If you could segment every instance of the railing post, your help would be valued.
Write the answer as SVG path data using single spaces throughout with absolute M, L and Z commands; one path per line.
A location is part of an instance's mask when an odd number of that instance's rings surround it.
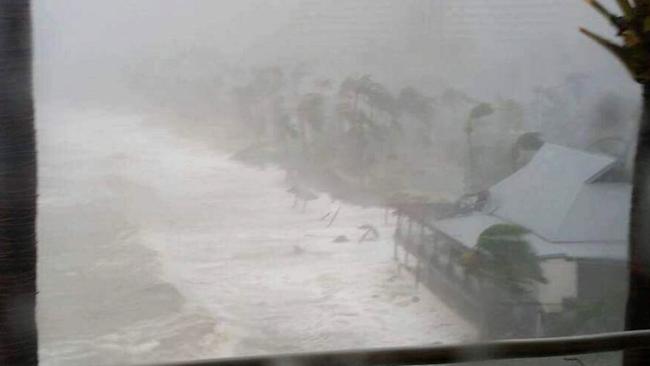
M 36 244 L 35 229 L 36 207 L 36 161 L 33 102 L 32 97 L 30 0 L 0 0 L 0 365 L 35 366 L 38 362 L 35 313 L 36 299 Z
M 394 238 L 394 249 L 393 254 L 396 261 L 398 260 L 398 241 L 402 240 L 401 237 L 401 233 L 402 217 L 401 212 L 398 211 L 397 215 L 397 219 Z
M 650 331 L 635 331 L 571 337 L 532 339 L 497 341 L 469 344 L 459 344 L 424 347 L 354 350 L 250 357 L 171 363 L 165 366 L 271 366 L 275 365 L 314 366 L 336 365 L 351 366 L 419 365 L 443 364 L 508 359 L 536 358 L 610 352 L 626 349 L 637 349 L 645 347 L 650 343 Z
M 407 270 L 408 270 L 408 262 L 409 252 L 407 247 L 410 247 L 412 243 L 412 232 L 413 220 L 409 216 L 408 221 L 408 225 L 407 238 L 404 246 L 404 265 Z

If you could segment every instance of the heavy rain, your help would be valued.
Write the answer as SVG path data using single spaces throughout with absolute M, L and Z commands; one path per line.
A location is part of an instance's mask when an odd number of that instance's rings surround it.
M 559 0 L 42 0 L 33 2 L 34 82 L 39 159 L 38 274 L 38 317 L 41 364 L 48 366 L 129 364 L 311 351 L 459 343 L 484 340 L 589 334 L 622 329 L 627 286 L 628 232 L 634 145 L 642 105 L 639 90 L 619 61 L 577 29 L 583 26 L 599 34 L 613 35 L 608 22 L 582 2 Z M 602 2 L 614 10 L 615 1 Z

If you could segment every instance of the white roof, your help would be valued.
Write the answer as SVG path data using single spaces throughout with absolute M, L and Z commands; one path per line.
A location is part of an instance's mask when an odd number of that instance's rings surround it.
M 627 246 L 625 241 L 609 242 L 580 242 L 552 243 L 545 240 L 534 234 L 529 234 L 524 237 L 531 245 L 539 257 L 544 258 L 560 257 L 626 260 L 627 256 Z M 476 246 L 479 237 L 482 232 L 492 226 L 498 224 L 504 224 L 509 223 L 494 216 L 482 214 L 471 215 L 436 221 L 432 224 L 436 229 L 468 248 L 472 248 Z
M 490 213 L 506 221 L 518 224 L 529 229 L 540 237 L 552 242 L 593 242 L 626 241 L 631 191 L 631 185 L 624 183 L 591 183 L 615 164 L 614 158 L 603 155 L 595 154 L 547 143 L 540 150 L 527 165 L 490 189 Z
M 470 248 L 475 246 L 481 233 L 492 225 L 507 223 L 493 216 L 480 214 L 473 214 L 475 215 L 464 216 L 440 220 L 433 223 L 434 228 L 444 233 L 451 238 L 460 243 Z

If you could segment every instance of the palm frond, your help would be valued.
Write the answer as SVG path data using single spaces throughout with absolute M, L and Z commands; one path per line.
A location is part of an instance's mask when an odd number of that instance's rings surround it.
M 616 58 L 620 60 L 633 77 L 636 79 L 638 75 L 634 67 L 633 67 L 631 58 L 629 56 L 629 52 L 622 46 L 618 45 L 611 41 L 584 28 L 580 28 L 581 32 L 611 52 Z
M 633 14 L 633 9 L 631 5 L 628 0 L 617 0 L 617 2 L 626 19 L 628 19 L 632 18 Z
M 535 282 L 542 283 L 547 283 L 537 254 L 526 238 L 529 230 L 518 225 L 508 224 L 497 224 L 488 228 L 479 236 L 476 249 L 483 259 L 479 262 L 480 270 L 489 276 L 511 287 L 520 288 Z
M 650 0 L 620 0 L 616 1 L 623 15 L 619 16 L 612 13 L 597 0 L 584 0 L 600 14 L 609 20 L 617 29 L 618 35 L 623 41 L 621 45 L 615 43 L 586 29 L 580 28 L 581 32 L 608 50 L 623 63 L 634 79 L 641 83 L 650 83 Z
M 618 17 L 605 8 L 602 4 L 596 0 L 585 0 L 586 3 L 590 5 L 599 13 L 608 20 L 613 23 L 613 24 L 618 26 Z

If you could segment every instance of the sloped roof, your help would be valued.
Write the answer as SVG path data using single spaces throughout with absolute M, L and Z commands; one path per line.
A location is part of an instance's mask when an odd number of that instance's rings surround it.
M 494 225 L 506 223 L 506 222 L 494 216 L 481 214 L 475 214 L 473 215 L 463 216 L 441 220 L 434 222 L 432 227 L 444 233 L 451 238 L 467 247 L 471 248 L 475 246 L 481 233 L 488 228 Z
M 627 241 L 631 185 L 624 183 L 591 183 L 615 164 L 614 158 L 603 155 L 595 154 L 547 143 L 540 150 L 527 165 L 490 189 L 490 213 L 502 219 L 528 228 L 540 237 L 551 242 L 588 242 Z
M 545 240 L 532 233 L 524 236 L 540 258 L 564 257 L 577 258 L 605 259 L 626 260 L 627 256 L 627 245 L 623 241 L 611 242 L 584 242 L 562 243 L 553 243 Z M 476 214 L 465 216 L 436 221 L 432 224 L 435 228 L 464 246 L 471 249 L 475 247 L 482 232 L 492 226 L 498 224 L 504 224 L 509 223 L 494 216 L 482 214 Z
M 584 185 L 557 231 L 557 238 L 564 242 L 595 241 L 627 241 L 628 232 L 630 203 L 632 186 L 628 184 L 600 183 Z

